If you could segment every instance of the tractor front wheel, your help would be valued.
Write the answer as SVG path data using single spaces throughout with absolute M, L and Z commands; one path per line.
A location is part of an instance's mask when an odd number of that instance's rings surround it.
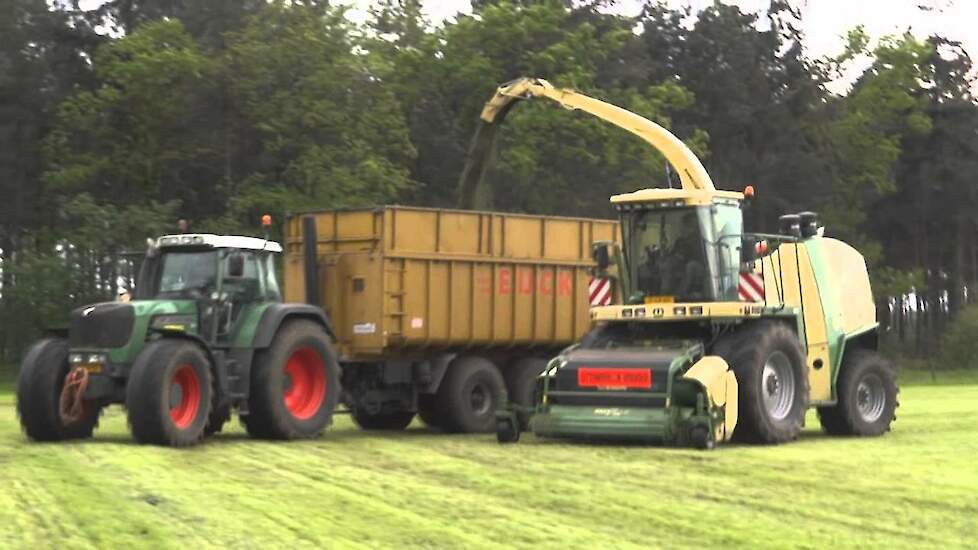
M 23 430 L 29 438 L 36 441 L 56 441 L 91 437 L 97 424 L 101 408 L 90 402 L 84 402 L 81 420 L 66 424 L 60 413 L 59 399 L 69 371 L 67 340 L 59 338 L 43 339 L 30 348 L 21 365 L 17 386 L 17 410 Z
M 194 342 L 173 338 L 164 338 L 150 343 L 138 356 L 133 366 L 126 390 L 126 405 L 130 427 L 134 438 L 141 443 L 183 447 L 194 445 L 202 439 L 211 412 L 212 394 L 212 378 L 210 362 L 202 349 Z
M 257 438 L 285 440 L 318 436 L 329 424 L 340 395 L 339 381 L 340 377 L 339 367 L 326 333 L 320 325 L 308 320 L 293 320 L 280 328 L 271 346 L 256 355 L 251 371 L 248 414 L 241 417 L 249 435 Z
M 889 430 L 899 404 L 897 398 L 898 391 L 893 366 L 879 354 L 868 350 L 855 349 L 846 353 L 839 377 L 837 388 L 838 403 L 834 406 L 818 408 L 818 417 L 823 428 L 827 433 L 835 435 L 879 436 Z

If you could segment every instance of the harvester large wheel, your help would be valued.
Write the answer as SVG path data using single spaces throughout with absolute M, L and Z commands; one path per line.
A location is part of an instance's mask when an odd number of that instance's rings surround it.
M 141 443 L 183 447 L 196 444 L 203 438 L 212 403 L 212 376 L 210 363 L 203 350 L 193 342 L 179 339 L 165 338 L 149 343 L 134 362 L 126 390 L 126 405 L 130 427 L 134 438 Z
M 818 408 L 818 415 L 823 428 L 828 434 L 837 435 L 879 436 L 889 430 L 899 404 L 897 398 L 898 391 L 894 370 L 891 364 L 876 352 L 858 349 L 847 352 L 843 362 L 837 385 L 838 402 L 835 406 Z
M 438 392 L 439 408 L 443 414 L 441 420 L 443 429 L 450 432 L 469 433 L 483 433 L 495 431 L 495 413 L 501 401 L 505 386 L 502 375 L 493 363 L 484 358 L 472 356 L 465 356 L 454 359 L 449 366 Z
M 374 414 L 370 414 L 360 411 L 353 411 L 352 416 L 354 421 L 361 429 L 368 430 L 378 430 L 397 431 L 406 429 L 410 424 L 415 416 L 415 412 L 405 411 L 397 411 Z
M 783 443 L 797 438 L 803 426 L 809 398 L 809 387 L 804 354 L 797 335 L 785 323 L 762 320 L 726 337 L 714 347 L 713 353 L 722 356 L 734 371 L 739 386 L 739 417 L 733 438 L 738 441 L 769 444 Z
M 438 408 L 438 404 L 437 395 L 433 394 L 421 394 L 418 398 L 418 410 L 417 415 L 427 426 L 435 428 L 440 428 L 442 415 Z
M 539 376 L 545 369 L 547 365 L 547 360 L 536 358 L 524 358 L 517 361 L 506 370 L 504 377 L 509 401 L 519 406 L 528 408 L 534 406 L 534 396 Z M 521 429 L 526 430 L 529 423 L 530 413 L 519 413 L 518 418 Z
M 85 403 L 85 413 L 80 421 L 67 425 L 62 420 L 59 408 L 60 395 L 69 371 L 68 354 L 68 343 L 63 339 L 53 338 L 41 340 L 31 347 L 21 365 L 17 386 L 17 410 L 23 430 L 29 438 L 36 441 L 56 441 L 91 437 L 98 422 L 100 407 Z
M 322 327 L 314 322 L 305 320 L 293 320 L 280 328 L 270 348 L 257 353 L 251 369 L 251 380 L 249 396 L 249 414 L 242 416 L 242 421 L 251 437 L 285 440 L 317 436 L 329 425 L 340 394 L 340 370 L 328 337 Z

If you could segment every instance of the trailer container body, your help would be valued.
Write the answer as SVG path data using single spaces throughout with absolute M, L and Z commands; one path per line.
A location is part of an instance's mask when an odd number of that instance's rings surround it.
M 436 395 L 458 365 L 491 364 L 508 384 L 529 360 L 541 368 L 545 359 L 587 332 L 592 242 L 619 240 L 618 222 L 607 220 L 390 206 L 372 208 L 323 211 L 290 215 L 285 228 L 285 298 L 289 301 L 308 301 L 323 307 L 330 319 L 335 333 L 346 392 L 344 399 L 355 415 L 392 414 L 395 409 L 418 410 L 416 393 Z M 398 399 L 378 398 L 381 403 L 364 401 L 358 392 L 367 391 L 375 402 L 380 394 L 391 394 L 389 384 L 413 386 L 416 391 L 397 390 Z M 456 427 L 456 431 L 481 431 Z

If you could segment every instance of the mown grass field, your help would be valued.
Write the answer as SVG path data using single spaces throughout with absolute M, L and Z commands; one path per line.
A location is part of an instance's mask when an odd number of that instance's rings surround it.
M 975 547 L 978 534 L 978 380 L 973 376 L 945 376 L 938 379 L 958 385 L 931 384 L 928 375 L 909 376 L 893 433 L 878 439 L 844 439 L 821 436 L 813 414 L 800 441 L 780 447 L 724 447 L 712 452 L 647 447 L 551 443 L 527 437 L 518 446 L 499 446 L 492 436 L 450 436 L 430 433 L 418 425 L 393 436 L 360 432 L 344 417 L 320 440 L 286 444 L 247 440 L 238 425 L 201 447 L 185 451 L 131 445 L 122 409 L 109 409 L 94 440 L 68 444 L 31 444 L 19 432 L 10 384 L 0 388 L 0 548 L 173 547 L 294 548 L 393 547 L 591 547 L 612 548 L 716 546 L 839 548 Z

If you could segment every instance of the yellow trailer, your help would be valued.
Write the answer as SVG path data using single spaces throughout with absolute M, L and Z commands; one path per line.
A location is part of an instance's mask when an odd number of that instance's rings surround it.
M 494 427 L 493 413 L 505 386 L 513 400 L 531 401 L 534 381 L 552 355 L 580 338 L 589 329 L 589 284 L 593 265 L 592 242 L 620 240 L 618 222 L 607 220 L 390 206 L 372 208 L 299 213 L 287 219 L 285 235 L 285 298 L 289 301 L 304 301 L 322 306 L 333 325 L 343 372 L 344 402 L 363 428 L 398 429 L 408 426 L 417 411 L 426 423 L 451 431 L 491 431 Z

